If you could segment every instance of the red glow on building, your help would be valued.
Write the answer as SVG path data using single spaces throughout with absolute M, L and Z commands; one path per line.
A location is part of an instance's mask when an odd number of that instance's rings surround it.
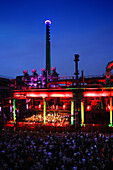
M 25 70 L 22 72 L 25 73 L 25 74 L 29 72 Z
M 9 100 L 10 105 L 11 104 L 11 100 Z
M 52 67 L 51 70 L 54 71 L 55 69 L 55 67 Z
M 45 68 L 42 68 L 41 71 L 45 71 Z
M 8 110 L 10 110 L 9 115 L 9 119 L 13 120 L 14 124 L 21 123 L 16 121 L 21 120 L 26 124 L 30 126 L 38 122 L 44 122 L 40 125 L 44 124 L 44 126 L 67 126 L 66 121 L 72 125 L 79 125 L 81 120 L 81 126 L 85 128 L 85 124 L 91 124 L 91 126 L 96 126 L 96 123 L 102 123 L 103 127 L 103 122 L 107 123 L 109 118 L 110 127 L 113 127 L 113 116 L 112 112 L 113 108 L 113 75 L 111 75 L 111 71 L 113 68 L 113 61 L 108 63 L 106 69 L 106 73 L 102 76 L 96 76 L 88 77 L 84 76 L 82 69 L 82 77 L 79 77 L 79 71 L 78 67 L 79 55 L 77 54 L 74 55 L 75 59 L 74 58 L 75 64 L 75 71 L 74 76 L 59 77 L 59 75 L 56 71 L 56 67 L 51 67 L 50 42 L 50 27 L 49 29 L 50 21 L 46 19 L 46 68 L 41 68 L 42 74 L 37 74 L 35 69 L 32 70 L 32 75 L 28 74 L 28 71 L 26 70 L 23 71 L 23 76 L 17 76 L 15 80 L 10 82 L 10 84 L 8 80 L 8 85 L 6 89 L 11 85 L 11 93 L 5 98 L 3 102 L 0 106 L 0 110 L 7 114 Z M 18 115 L 19 119 L 16 120 L 16 114 Z M 69 122 L 67 118 L 68 115 L 70 115 Z M 24 119 L 23 114 L 25 110 Z M 52 116 L 49 118 L 48 117 L 48 115 Z M 58 115 L 58 120 L 56 119 Z M 7 109 L 3 109 L 6 107 Z
M 87 111 L 91 111 L 91 106 L 89 104 L 87 107 Z
M 66 105 L 64 103 L 63 107 L 64 111 L 66 109 Z
M 26 95 L 26 97 L 42 97 L 43 98 L 48 97 L 48 92 L 27 92 Z
M 42 106 L 41 105 L 40 103 L 38 106 L 38 107 L 40 110 Z
M 106 72 L 106 78 L 108 78 L 108 80 L 111 76 L 111 72 Z
M 113 66 L 113 62 L 109 64 L 107 68 L 107 69 L 111 69 Z
M 49 97 L 73 97 L 73 93 L 71 92 L 50 92 L 49 95 Z
M 113 91 L 88 91 L 83 93 L 84 97 L 100 97 L 113 96 Z
M 110 111 L 110 105 L 107 105 L 106 108 L 107 111 Z M 112 109 L 113 111 L 113 107 L 112 105 Z
M 36 70 L 34 69 L 32 69 L 32 72 L 36 72 Z
M 30 92 L 32 91 L 27 92 L 23 91 L 24 92 L 17 92 L 13 93 L 13 97 L 16 98 L 23 98 L 36 97 L 40 97 L 44 98 L 49 97 L 67 97 L 65 98 L 69 97 L 73 97 L 73 93 L 71 92 Z

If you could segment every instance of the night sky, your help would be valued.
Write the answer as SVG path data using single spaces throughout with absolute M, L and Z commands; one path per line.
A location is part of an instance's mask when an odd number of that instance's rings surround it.
M 23 70 L 28 70 L 28 74 L 32 74 L 32 69 L 36 69 L 38 74 L 42 73 L 41 72 L 41 68 L 45 68 L 46 56 L 46 27 L 44 22 L 46 19 L 50 19 L 52 23 L 50 29 L 51 27 L 51 53 L 52 67 L 56 67 L 56 71 L 62 76 L 73 76 L 75 71 L 74 58 L 74 54 L 80 54 L 79 69 L 80 75 L 81 77 L 81 70 L 84 70 L 84 76 L 93 75 L 100 75 L 105 74 L 105 68 L 108 62 L 113 60 L 113 0 L 0 0 L 0 75 L 15 78 L 16 76 L 23 75 Z

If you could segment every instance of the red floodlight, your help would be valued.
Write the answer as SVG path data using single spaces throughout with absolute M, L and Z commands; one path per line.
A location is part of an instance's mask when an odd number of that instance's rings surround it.
M 64 103 L 63 107 L 64 111 L 66 109 L 66 105 Z
M 91 111 L 91 106 L 89 104 L 87 107 L 87 111 Z
M 39 103 L 38 108 L 41 109 L 41 104 L 40 105 Z

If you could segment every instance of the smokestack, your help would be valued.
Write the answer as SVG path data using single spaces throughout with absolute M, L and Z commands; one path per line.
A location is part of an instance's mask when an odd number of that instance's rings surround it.
M 74 58 L 75 64 L 75 71 L 74 75 L 76 75 L 76 80 L 78 80 L 79 70 L 78 72 L 78 67 L 79 55 L 77 54 L 73 55 L 75 56 L 75 60 Z
M 46 73 L 47 75 L 51 75 L 51 61 L 50 48 L 50 27 L 51 21 L 50 20 L 46 20 L 45 22 L 46 26 Z

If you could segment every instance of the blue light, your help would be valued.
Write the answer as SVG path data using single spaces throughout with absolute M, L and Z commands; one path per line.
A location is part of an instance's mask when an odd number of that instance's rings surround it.
M 45 24 L 50 25 L 51 23 L 51 21 L 50 20 L 47 20 L 46 19 Z

